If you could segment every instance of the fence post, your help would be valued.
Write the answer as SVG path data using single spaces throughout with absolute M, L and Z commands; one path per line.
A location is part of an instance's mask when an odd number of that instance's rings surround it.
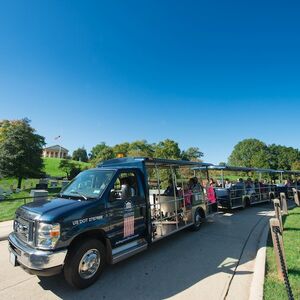
M 282 233 L 283 230 L 282 218 L 281 211 L 280 200 L 278 199 L 274 199 L 273 201 L 275 213 L 275 217 L 278 219 L 279 223 L 279 226 Z
M 286 197 L 285 193 L 281 192 L 283 193 L 280 193 L 281 203 L 283 215 L 288 215 L 288 210 Z
M 293 295 L 288 276 L 287 266 L 286 262 L 286 258 L 284 248 L 282 235 L 282 231 L 280 229 L 280 224 L 278 219 L 274 218 L 270 219 L 270 226 L 275 255 L 278 274 L 280 280 L 284 282 L 289 300 L 294 300 L 294 299 Z
M 294 200 L 297 206 L 300 206 L 300 204 L 298 190 L 294 188 L 292 188 L 294 197 Z
M 283 256 L 282 254 L 285 263 L 286 265 L 285 255 L 283 246 L 283 242 L 282 235 L 280 229 L 280 223 L 278 219 L 276 218 L 271 218 L 270 221 L 270 227 L 272 238 L 274 249 L 275 256 L 276 260 L 277 269 L 279 278 L 281 281 L 284 281 L 284 276 L 281 263 L 279 250 L 278 247 L 279 246 L 280 246 Z M 276 228 L 280 230 L 276 232 Z M 279 245 L 278 244 L 279 241 Z

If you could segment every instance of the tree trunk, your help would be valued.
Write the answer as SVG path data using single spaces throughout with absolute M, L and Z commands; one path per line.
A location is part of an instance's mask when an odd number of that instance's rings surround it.
M 21 189 L 22 177 L 18 177 L 18 186 L 16 186 L 20 189 Z

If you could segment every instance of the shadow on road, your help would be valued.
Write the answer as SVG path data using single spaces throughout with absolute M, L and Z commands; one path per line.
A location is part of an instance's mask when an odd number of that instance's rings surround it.
M 65 299 L 119 299 L 123 298 L 148 299 L 161 299 L 170 297 L 187 290 L 203 280 L 208 281 L 211 289 L 224 287 L 224 281 L 211 278 L 211 276 L 220 273 L 225 274 L 228 284 L 241 257 L 242 250 L 253 227 L 263 219 L 266 224 L 267 216 L 258 214 L 262 210 L 262 206 L 240 211 L 215 216 L 215 220 L 204 224 L 199 232 L 192 232 L 185 230 L 152 245 L 148 250 L 115 265 L 109 265 L 103 273 L 100 279 L 92 286 L 85 290 L 75 290 L 66 283 L 62 275 L 42 279 L 39 283 L 43 289 L 50 290 L 59 297 Z M 247 261 L 255 258 L 256 253 L 246 253 Z M 234 274 L 243 275 L 250 275 L 250 271 L 238 271 Z M 243 256 L 242 263 L 246 263 Z

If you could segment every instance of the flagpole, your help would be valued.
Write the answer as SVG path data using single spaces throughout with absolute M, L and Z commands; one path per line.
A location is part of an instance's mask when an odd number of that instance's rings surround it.
M 61 156 L 61 148 L 62 148 L 60 144 L 57 146 L 59 146 L 59 150 L 58 157 L 60 160 Z M 61 138 L 60 134 L 59 136 L 55 137 L 55 141 L 56 140 L 62 139 Z

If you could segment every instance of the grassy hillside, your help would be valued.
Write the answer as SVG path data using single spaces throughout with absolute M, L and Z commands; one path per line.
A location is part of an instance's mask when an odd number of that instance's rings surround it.
M 61 171 L 58 167 L 61 159 L 57 158 L 43 158 L 45 167 L 44 168 L 45 173 L 51 176 L 56 177 L 62 177 L 66 175 L 65 173 Z M 78 165 L 80 165 L 81 168 L 88 167 L 90 167 L 90 163 L 80 162 L 72 160 L 70 161 Z

